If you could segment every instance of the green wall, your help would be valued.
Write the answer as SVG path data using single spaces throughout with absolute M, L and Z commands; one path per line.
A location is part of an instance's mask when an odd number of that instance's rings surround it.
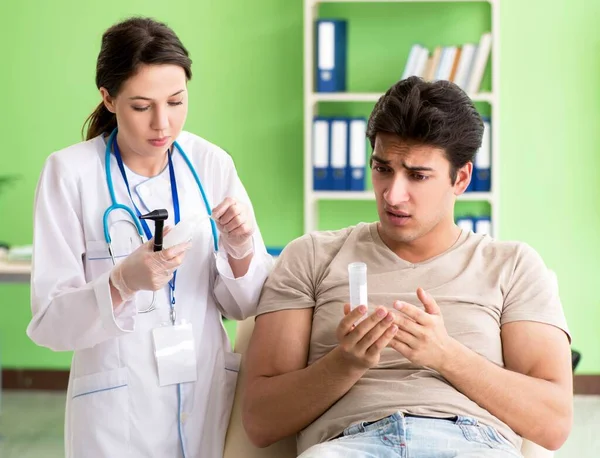
M 268 245 L 282 246 L 302 233 L 302 83 L 303 9 L 301 0 L 208 1 L 106 0 L 101 4 L 69 0 L 6 0 L 0 4 L 0 43 L 2 96 L 0 131 L 4 150 L 0 174 L 21 174 L 20 182 L 0 192 L 0 239 L 16 244 L 30 244 L 33 193 L 44 159 L 53 151 L 80 140 L 80 125 L 99 100 L 94 84 L 95 62 L 103 29 L 131 14 L 151 15 L 172 25 L 192 54 L 195 75 L 190 85 L 190 111 L 186 128 L 218 144 L 231 153 L 254 204 L 261 230 Z M 558 275 L 564 304 L 576 348 L 584 353 L 579 373 L 600 373 L 599 304 L 592 286 L 599 275 L 600 239 L 594 235 L 600 222 L 598 173 L 600 134 L 594 132 L 600 121 L 600 87 L 594 79 L 600 69 L 599 3 L 583 0 L 528 1 L 504 0 L 501 15 L 501 238 L 523 240 L 534 246 Z M 383 91 L 401 75 L 410 45 L 416 40 L 430 46 L 476 40 L 489 25 L 487 4 L 417 4 L 329 5 L 322 6 L 321 14 L 350 17 L 349 89 L 365 91 Z M 28 286 L 4 285 L 0 287 L 0 348 L 4 367 L 68 368 L 70 355 L 35 347 L 24 333 L 30 317 Z M 353 223 L 354 218 L 372 220 L 377 216 L 371 203 L 363 202 L 343 206 L 352 216 L 329 217 L 321 222 L 324 229 Z M 320 105 L 320 113 L 369 113 L 370 104 Z M 331 202 L 321 204 L 323 214 L 332 214 Z M 474 211 L 487 211 L 479 205 Z

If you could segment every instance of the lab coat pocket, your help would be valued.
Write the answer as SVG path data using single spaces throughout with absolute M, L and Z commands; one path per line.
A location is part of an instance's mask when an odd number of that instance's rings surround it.
M 108 250 L 108 246 L 104 240 L 86 241 L 85 265 L 87 281 L 91 281 L 112 268 L 113 264 Z M 112 243 L 112 247 L 116 262 L 128 256 L 132 250 L 132 242 L 130 239 L 118 240 L 113 239 Z
M 70 399 L 71 409 L 70 416 L 71 444 L 71 456 L 91 458 L 99 457 L 121 457 L 128 456 L 129 444 L 129 409 L 128 368 L 119 368 L 114 370 L 92 374 L 73 379 Z

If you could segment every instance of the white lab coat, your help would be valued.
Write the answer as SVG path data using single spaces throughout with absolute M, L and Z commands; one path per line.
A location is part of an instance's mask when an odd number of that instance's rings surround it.
M 169 323 L 168 288 L 157 292 L 158 310 L 144 314 L 136 313 L 150 304 L 151 292 L 138 292 L 134 298 L 113 310 L 108 279 L 112 267 L 103 234 L 102 215 L 111 202 L 105 176 L 105 139 L 98 137 L 52 154 L 47 160 L 38 185 L 35 202 L 33 263 L 31 286 L 33 318 L 26 332 L 35 343 L 59 351 L 74 350 L 67 396 L 65 435 L 66 458 L 182 457 L 179 431 L 181 427 L 186 458 L 221 458 L 239 366 L 239 355 L 232 353 L 220 316 L 241 320 L 255 313 L 258 297 L 272 263 L 258 230 L 254 234 L 255 254 L 246 276 L 235 280 L 222 249 L 215 258 L 209 221 L 194 238 L 193 244 L 177 274 L 176 293 L 177 319 L 192 322 L 197 356 L 197 382 L 181 384 L 181 415 L 178 411 L 177 385 L 159 387 L 151 329 Z M 194 164 L 212 208 L 229 195 L 250 204 L 229 155 L 219 148 L 192 134 L 183 132 L 177 140 Z M 173 209 L 168 167 L 160 175 L 149 179 L 128 172 L 132 195 L 141 212 L 162 208 L 170 210 L 168 224 L 173 225 Z M 207 213 L 198 186 L 180 154 L 173 155 L 182 219 L 193 212 Z M 110 215 L 113 250 L 122 259 L 140 244 L 137 233 L 124 212 L 118 210 Z M 111 167 L 117 202 L 131 206 L 131 201 L 113 155 Z

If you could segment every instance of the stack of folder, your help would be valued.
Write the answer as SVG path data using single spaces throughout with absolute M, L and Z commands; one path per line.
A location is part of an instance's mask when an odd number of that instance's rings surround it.
M 366 126 L 367 122 L 366 118 L 316 117 L 313 123 L 313 143 L 312 147 L 313 171 L 313 190 L 318 191 L 328 190 L 347 191 L 361 191 L 365 189 L 365 176 L 367 151 L 366 136 Z
M 492 236 L 492 231 L 491 218 L 487 216 L 479 217 L 474 217 L 464 216 L 456 219 L 456 224 L 462 229 L 466 231 L 472 232 L 483 235 L 487 234 Z
M 491 157 L 492 153 L 491 130 L 491 122 L 489 118 L 484 117 L 484 132 L 481 147 L 476 154 L 474 162 L 474 166 L 470 185 L 467 189 L 467 192 L 491 192 Z

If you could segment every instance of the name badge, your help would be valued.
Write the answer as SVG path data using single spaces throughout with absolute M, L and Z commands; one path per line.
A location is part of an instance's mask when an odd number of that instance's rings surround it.
M 159 385 L 164 386 L 181 383 L 192 382 L 197 381 L 197 369 L 195 347 L 191 323 L 183 323 L 178 325 L 172 325 L 160 327 L 153 329 L 153 335 L 155 354 L 157 364 L 159 380 Z

